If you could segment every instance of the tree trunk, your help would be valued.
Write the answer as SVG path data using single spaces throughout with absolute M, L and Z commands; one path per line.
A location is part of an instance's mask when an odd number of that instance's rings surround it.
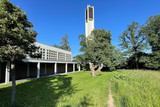
M 92 74 L 92 76 L 96 76 L 98 72 L 100 72 L 103 67 L 103 65 L 102 63 L 100 67 L 99 65 L 99 67 L 95 72 L 95 68 L 97 68 L 97 66 L 94 66 L 93 63 L 89 63 L 91 72 Z
M 92 74 L 92 76 L 96 76 L 95 69 L 95 65 L 94 67 L 93 63 L 89 63 L 91 72 Z
M 102 66 L 98 66 L 100 67 L 96 70 L 96 74 L 101 71 L 102 67 L 103 69 L 103 64 L 100 65 Z
M 16 105 L 15 99 L 16 93 L 16 88 L 15 75 L 15 65 L 12 61 L 11 66 L 11 71 L 12 85 L 12 89 L 11 102 L 12 106 L 15 107 Z
M 139 69 L 138 62 L 138 58 L 136 54 L 135 57 L 136 69 Z

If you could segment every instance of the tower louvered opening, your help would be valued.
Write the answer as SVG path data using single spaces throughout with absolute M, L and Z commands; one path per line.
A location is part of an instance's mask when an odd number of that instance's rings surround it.
M 93 8 L 91 7 L 89 7 L 89 19 L 93 19 Z

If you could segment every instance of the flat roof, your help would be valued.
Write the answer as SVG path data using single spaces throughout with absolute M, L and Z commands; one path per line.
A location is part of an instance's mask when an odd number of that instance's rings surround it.
M 63 61 L 56 61 L 44 59 L 40 59 L 32 58 L 25 58 L 27 59 L 22 59 L 23 62 L 27 62 L 36 63 L 40 62 L 43 63 L 64 63 L 73 64 L 77 64 L 77 62 L 73 62 Z

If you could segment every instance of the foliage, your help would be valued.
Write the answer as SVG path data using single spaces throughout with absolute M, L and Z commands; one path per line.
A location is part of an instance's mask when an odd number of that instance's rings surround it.
M 70 44 L 69 46 L 68 37 L 66 33 L 64 37 L 62 37 L 62 41 L 60 42 L 61 46 L 60 46 L 56 44 L 53 45 L 54 47 L 62 49 L 69 51 L 71 51 Z
M 149 17 L 145 24 L 143 28 L 142 28 L 145 35 L 148 43 L 150 44 L 152 51 L 151 55 L 149 55 L 151 56 L 146 59 L 149 59 L 145 61 L 147 61 L 146 66 L 153 69 L 157 69 L 160 68 L 160 15 L 157 15 Z
M 86 107 L 90 106 L 97 107 L 106 107 L 107 105 L 107 100 L 109 91 L 109 81 L 113 76 L 116 73 L 112 72 L 113 73 L 103 72 L 99 73 L 99 76 L 96 77 L 96 79 L 91 77 L 89 74 L 91 73 L 89 72 L 85 72 L 81 71 L 83 72 L 79 72 L 62 75 L 58 76 L 54 76 L 48 77 L 32 80 L 22 81 L 17 83 L 17 94 L 16 98 L 18 106 L 30 106 L 34 106 L 38 107 L 39 106 L 60 107 L 71 107 L 69 106 L 78 107 Z M 4 96 L 0 98 L 0 106 L 3 107 L 10 107 L 10 92 L 11 84 L 7 85 L 0 85 L 0 96 Z
M 26 13 L 20 9 L 21 8 L 15 6 L 8 0 L 2 0 L 0 4 L 0 42 L 0 59 L 12 61 L 20 59 L 19 58 L 19 56 L 23 56 L 26 54 L 33 54 L 34 49 L 36 48 L 33 43 L 36 41 L 36 37 L 37 33 L 32 29 L 33 25 L 33 24 L 28 21 L 27 18 Z
M 112 86 L 112 93 L 115 101 L 116 107 L 159 107 L 160 105 L 160 101 L 159 103 L 160 97 L 160 83 L 159 85 L 160 77 L 160 72 L 156 71 L 151 71 L 133 70 L 122 70 L 124 71 L 119 71 L 118 70 L 119 74 L 114 76 L 111 80 Z
M 32 56 L 34 56 L 33 52 L 35 52 L 36 48 L 36 47 L 34 44 L 35 40 L 36 42 L 36 38 L 37 32 L 32 29 L 33 25 L 33 24 L 29 22 L 27 18 L 26 13 L 19 8 L 14 5 L 8 0 L 2 0 L 0 3 L 0 43 L 0 60 L 3 61 L 7 61 L 11 62 L 11 70 L 12 88 L 12 101 L 11 99 L 12 106 L 16 106 L 15 101 L 16 90 L 15 75 L 15 66 L 14 64 L 16 60 L 20 60 L 23 58 L 25 58 L 26 54 L 28 54 Z
M 76 56 L 75 55 L 74 60 L 79 63 L 80 63 L 83 69 L 83 71 L 85 71 L 89 70 L 89 63 L 88 65 L 86 58 L 87 60 L 87 56 L 83 55 L 85 54 L 81 54 Z
M 147 48 L 147 44 L 146 44 L 144 36 L 140 29 L 140 25 L 136 22 L 132 22 L 132 24 L 130 25 L 128 25 L 128 27 L 119 37 L 119 39 L 121 43 L 118 45 L 121 46 L 122 50 L 124 50 L 124 53 L 127 54 L 125 55 L 129 57 L 133 55 L 134 53 L 135 59 L 134 57 L 134 61 L 136 65 L 137 70 L 139 68 L 138 65 L 139 60 L 137 56 L 138 52 L 140 52 Z
M 107 67 L 111 70 L 116 68 L 115 67 L 117 64 L 117 57 L 116 55 L 118 54 L 114 54 L 115 52 L 115 48 L 111 43 L 111 33 L 110 31 L 106 31 L 103 29 L 96 29 L 98 30 L 93 30 L 91 35 L 87 38 L 86 39 L 85 35 L 80 35 L 79 37 L 80 41 L 80 45 L 82 46 L 80 50 L 82 52 L 84 52 L 84 54 L 82 54 L 76 57 L 77 61 L 78 61 L 84 64 L 91 62 L 95 65 L 98 66 L 100 66 L 102 64 L 105 66 L 103 67 Z

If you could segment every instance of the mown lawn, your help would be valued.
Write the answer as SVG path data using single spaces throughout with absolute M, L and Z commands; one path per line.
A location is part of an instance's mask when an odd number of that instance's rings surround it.
M 112 78 L 112 93 L 115 100 L 116 107 L 160 107 L 160 72 L 158 71 L 151 71 L 133 70 L 127 70 L 125 71 L 119 71 L 119 74 L 118 74 Z
M 57 76 L 47 77 L 34 80 L 27 81 L 18 83 L 16 89 L 17 89 L 16 98 L 17 106 L 25 106 L 36 107 L 40 106 L 53 107 L 84 107 L 88 106 L 101 107 L 106 107 L 107 105 L 108 94 L 109 86 L 110 79 L 115 75 L 118 73 L 116 72 L 103 72 L 99 73 L 97 77 L 91 77 L 90 72 L 76 72 L 78 73 L 74 73 Z M 11 84 L 7 85 L 0 86 L 0 107 L 5 107 L 10 106 L 11 92 Z

